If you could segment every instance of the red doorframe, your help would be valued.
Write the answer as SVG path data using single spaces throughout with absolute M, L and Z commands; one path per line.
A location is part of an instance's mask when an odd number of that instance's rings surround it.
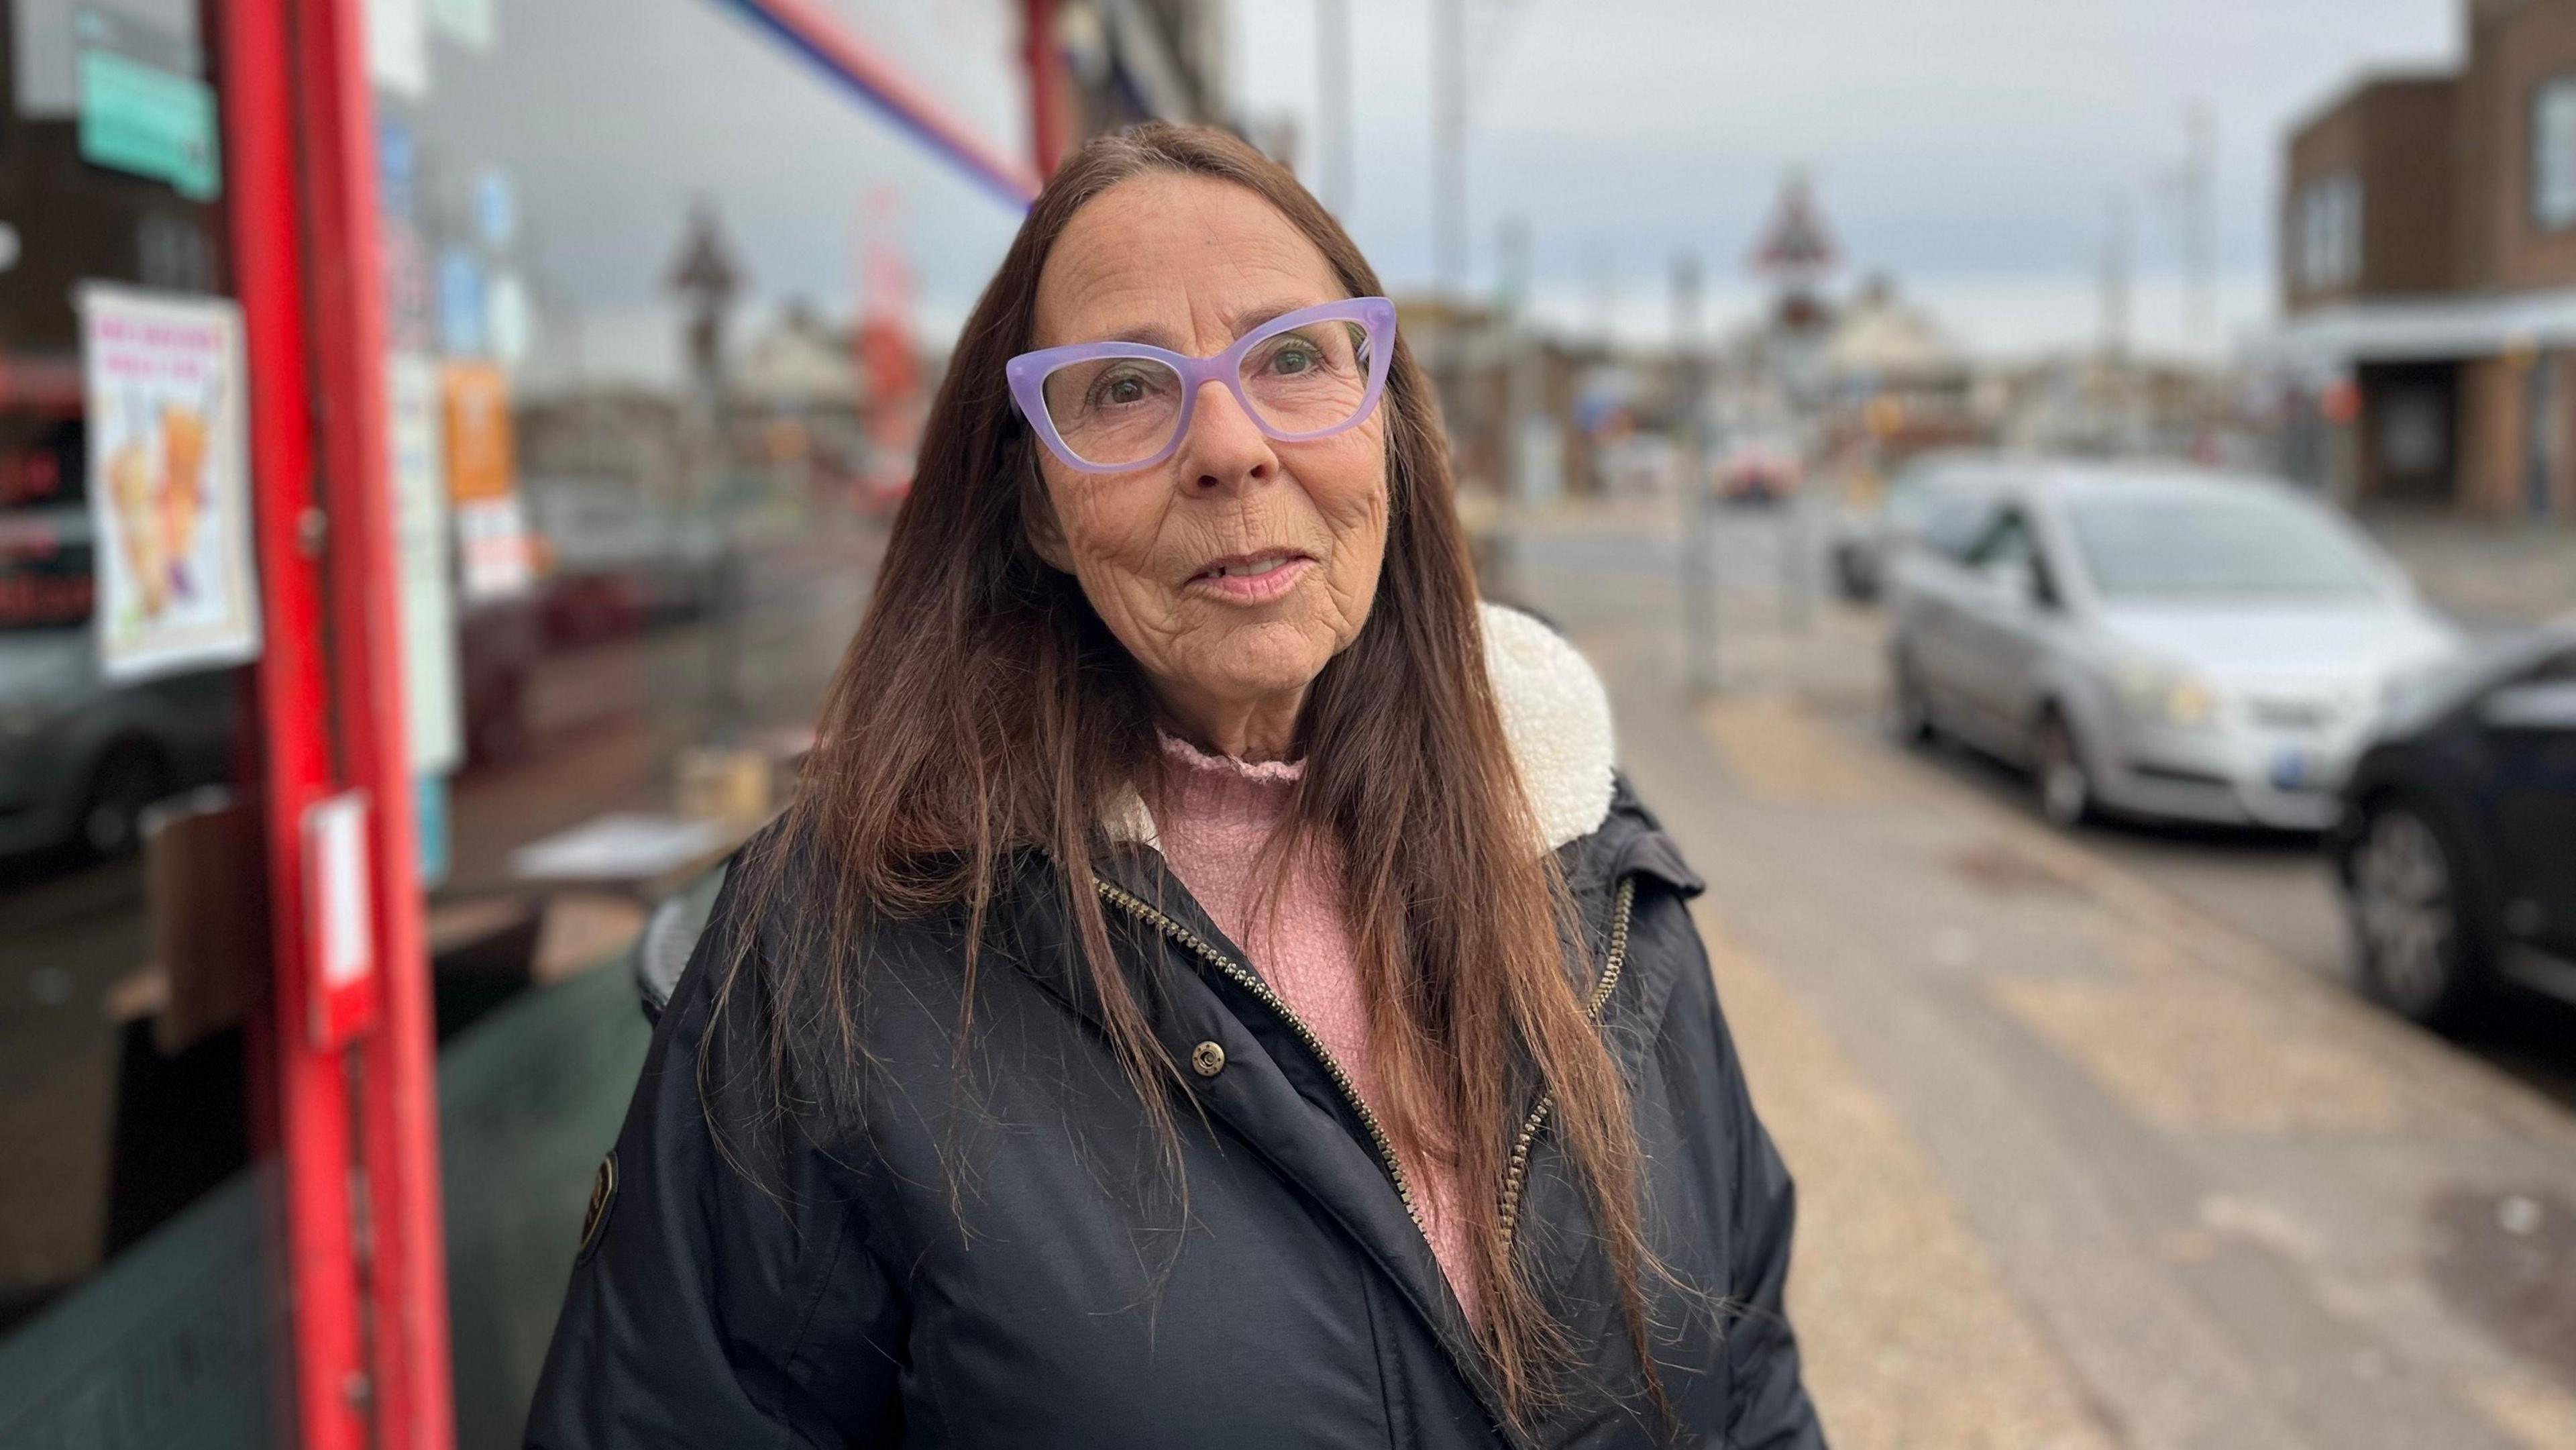
M 360 1152 L 365 1178 L 372 1405 L 377 1450 L 449 1450 L 454 1438 L 436 1099 L 435 1026 L 416 852 L 414 785 L 409 763 L 386 401 L 389 356 L 381 262 L 376 130 L 361 0 L 293 0 L 301 124 L 307 260 L 312 290 L 313 390 L 325 403 L 317 436 L 329 532 L 328 614 L 334 666 L 330 705 L 337 728 L 344 788 L 365 792 L 380 1019 L 355 1045 Z
M 271 914 L 274 1011 L 264 1030 L 247 1034 L 253 1050 L 273 1049 L 252 1077 L 274 1092 L 287 1295 L 289 1414 L 301 1450 L 357 1450 L 366 1443 L 363 1398 L 351 1392 L 366 1382 L 357 1254 L 349 1190 L 352 1128 L 345 1055 L 313 1049 L 309 1036 L 304 847 L 299 822 L 331 788 L 317 537 L 311 534 L 312 420 L 287 21 L 284 0 L 234 0 L 219 7 L 222 105 L 234 277 L 244 325 L 251 468 L 264 648 L 255 670 Z
M 358 0 L 234 0 L 223 6 L 223 99 L 238 291 L 244 315 L 265 648 L 258 672 L 276 1009 L 270 1026 L 282 1167 L 295 1441 L 304 1450 L 450 1450 L 453 1439 L 430 989 L 415 861 L 384 407 L 386 348 L 376 217 L 375 131 Z M 338 790 L 363 791 L 369 802 L 368 878 L 381 1019 L 352 1046 L 318 1040 L 314 1030 L 304 814 Z

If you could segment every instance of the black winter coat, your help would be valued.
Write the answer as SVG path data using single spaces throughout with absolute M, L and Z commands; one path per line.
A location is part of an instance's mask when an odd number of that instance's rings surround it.
M 758 1187 L 718 1152 L 710 1121 L 755 1111 L 750 1018 L 716 1020 L 711 967 L 749 923 L 729 887 L 661 1023 L 604 1180 L 536 1398 L 527 1443 L 542 1450 L 766 1446 L 1047 1447 L 1488 1447 L 1508 1445 L 1461 1310 L 1415 1221 L 1376 1129 L 1322 1053 L 1149 849 L 1114 852 L 1101 886 L 1121 961 L 1162 990 L 1150 996 L 1159 1041 L 1194 1073 L 1198 1108 L 1179 1110 L 1187 1215 L 1158 1171 L 1144 1112 L 1091 1016 L 1050 866 L 1034 857 L 1016 869 L 987 940 L 965 1063 L 958 1062 L 961 937 L 931 925 L 892 926 L 872 937 L 870 1047 L 882 1079 L 863 1133 L 789 1148 L 781 1181 Z M 1626 1074 L 1644 1149 L 1648 1242 L 1690 1292 L 1649 1280 L 1661 1373 L 1686 1446 L 1820 1447 L 1783 1301 L 1793 1215 L 1791 1181 L 1752 1109 L 1686 900 L 1702 886 L 1648 812 L 1605 771 L 1598 823 L 1557 848 L 1606 970 L 1601 1029 Z M 1536 1429 L 1546 1446 L 1623 1447 L 1662 1443 L 1661 1420 L 1644 1402 L 1609 1269 L 1545 1123 L 1532 1135 L 1513 1222 L 1594 1368 L 1582 1401 Z M 716 1048 L 702 1101 L 698 1060 L 712 1033 Z

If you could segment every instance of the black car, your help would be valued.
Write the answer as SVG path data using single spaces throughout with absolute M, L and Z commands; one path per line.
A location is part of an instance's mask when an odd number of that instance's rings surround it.
M 2450 1023 L 2498 984 L 2509 981 L 2576 1001 L 2576 618 L 2466 662 L 2400 707 L 2355 767 L 2344 790 L 2344 818 L 2327 840 L 2348 919 L 2357 977 L 2366 991 L 2410 1019 Z

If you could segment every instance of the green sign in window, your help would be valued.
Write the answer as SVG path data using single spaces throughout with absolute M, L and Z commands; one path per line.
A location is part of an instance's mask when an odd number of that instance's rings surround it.
M 216 106 L 211 88 L 201 80 L 152 67 L 108 50 L 83 49 L 79 64 L 79 151 L 84 159 L 98 165 L 169 182 L 182 196 L 209 201 L 221 193 Z

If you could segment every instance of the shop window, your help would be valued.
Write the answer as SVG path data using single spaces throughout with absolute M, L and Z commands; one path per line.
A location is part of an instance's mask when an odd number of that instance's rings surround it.
M 257 646 L 238 314 L 229 289 L 216 77 L 196 0 L 0 0 L 0 924 L 0 1412 L 0 1440 L 10 1444 L 189 1444 L 218 1422 L 248 1443 L 281 1443 L 267 1423 L 271 1324 L 256 1307 L 281 1279 L 264 1237 L 252 1166 L 275 1155 L 256 1130 L 247 1042 L 267 984 L 256 825 L 258 743 L 248 667 Z
M 2576 74 L 2565 74 L 2543 81 L 2534 92 L 2530 145 L 2532 218 L 2537 226 L 2546 231 L 2560 231 L 2576 225 Z
M 2309 183 L 2301 191 L 2297 209 L 2298 281 L 2306 289 L 2319 290 L 2346 286 L 2360 278 L 2362 259 L 2363 186 L 2358 175 L 2342 170 Z
M 2447 398 L 2437 389 L 2419 387 L 2390 390 L 2380 409 L 2379 446 L 2381 467 L 2390 474 L 2412 477 L 2438 473 L 2446 467 L 2449 451 Z
M 728 7 L 679 0 L 506 3 L 490 26 L 455 26 L 456 5 L 369 8 L 374 34 L 380 223 L 387 244 L 395 486 L 428 523 L 401 592 L 415 631 L 404 655 L 439 1033 L 453 1322 L 546 1323 L 562 1283 L 519 1266 L 561 1262 L 641 1061 L 644 1027 L 620 959 L 640 934 L 648 902 L 718 859 L 787 800 L 820 701 L 863 608 L 953 330 L 1009 243 L 1019 210 L 924 157 L 917 144 Z M 905 64 L 984 137 L 1024 135 L 1013 0 L 952 0 L 939 6 L 867 4 L 864 38 Z M 528 1341 L 459 1333 L 454 1366 L 460 1444 L 515 1444 L 536 1367 Z

